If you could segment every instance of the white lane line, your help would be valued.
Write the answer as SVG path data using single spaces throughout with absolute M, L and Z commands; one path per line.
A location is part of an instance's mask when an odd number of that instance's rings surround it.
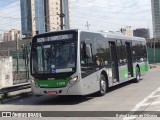
M 151 103 L 151 105 L 156 105 L 160 104 L 160 102 L 155 102 Z
M 149 97 L 151 98 L 156 98 L 160 97 L 160 95 L 156 95 L 154 96 Z
M 159 87 L 157 91 L 160 91 L 160 89 Z
M 155 97 L 155 94 L 160 91 L 160 87 L 158 88 L 149 95 L 146 97 L 131 110 L 132 111 L 138 111 L 140 107 L 144 106 L 148 106 L 153 102 L 151 101 L 150 103 L 146 103 L 149 99 Z M 134 120 L 137 118 L 135 117 L 126 117 L 122 120 Z M 160 95 L 157 95 L 157 99 L 159 96 Z
M 149 95 L 146 97 L 139 103 L 130 111 L 136 111 L 147 101 L 154 96 L 154 94 L 158 92 L 160 89 L 160 87 L 154 91 Z

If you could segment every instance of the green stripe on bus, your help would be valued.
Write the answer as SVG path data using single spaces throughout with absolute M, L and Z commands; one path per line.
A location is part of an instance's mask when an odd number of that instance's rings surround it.
M 120 74 L 120 79 L 122 79 L 122 80 L 128 77 L 128 69 L 123 69 Z M 140 69 L 141 73 L 143 73 L 147 72 L 149 67 L 148 66 L 147 64 L 142 64 L 141 66 L 140 64 Z M 136 74 L 136 68 L 137 67 L 133 68 L 133 73 L 135 77 Z
M 148 65 L 144 64 L 142 64 L 141 66 L 140 64 L 140 69 L 141 73 L 144 73 L 148 71 Z
M 121 71 L 120 78 L 120 79 L 124 79 L 128 77 L 128 69 L 124 69 Z
M 72 78 L 70 77 L 66 79 L 61 79 L 47 80 L 35 80 L 36 84 L 37 83 L 39 87 L 46 88 L 55 88 L 66 87 L 68 83 Z
M 137 67 L 133 68 L 133 73 L 135 77 L 136 74 L 136 68 Z

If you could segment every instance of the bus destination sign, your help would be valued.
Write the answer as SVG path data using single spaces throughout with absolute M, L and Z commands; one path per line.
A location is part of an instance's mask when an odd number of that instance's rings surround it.
M 52 36 L 41 38 L 37 38 L 37 42 L 39 43 L 44 42 L 57 41 L 62 40 L 66 40 L 73 39 L 73 34 L 67 34 L 63 35 Z

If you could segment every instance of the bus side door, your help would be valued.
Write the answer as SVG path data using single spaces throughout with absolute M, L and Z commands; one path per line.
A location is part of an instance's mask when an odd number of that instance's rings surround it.
M 112 78 L 114 83 L 117 82 L 119 82 L 119 75 L 118 62 L 117 52 L 116 43 L 114 42 L 109 42 L 110 49 L 111 59 L 112 73 Z
M 129 42 L 125 42 L 126 48 L 127 59 L 128 73 L 128 77 L 133 77 L 133 63 L 132 56 L 131 43 Z

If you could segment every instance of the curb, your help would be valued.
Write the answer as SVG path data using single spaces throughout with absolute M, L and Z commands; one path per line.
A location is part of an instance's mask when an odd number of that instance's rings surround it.
M 150 64 L 149 69 L 157 68 L 157 66 L 155 65 L 151 65 Z

